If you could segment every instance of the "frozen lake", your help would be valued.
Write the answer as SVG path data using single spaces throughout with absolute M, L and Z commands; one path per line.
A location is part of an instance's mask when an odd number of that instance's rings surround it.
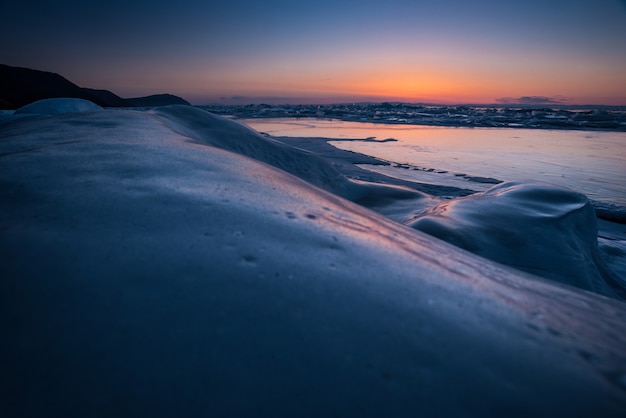
M 626 206 L 626 132 L 577 131 L 506 128 L 463 128 L 381 124 L 315 119 L 246 119 L 241 121 L 256 130 L 276 136 L 336 138 L 340 141 L 329 141 L 336 147 L 361 153 L 394 163 L 390 166 L 361 166 L 366 169 L 403 179 L 436 184 L 450 185 L 476 190 L 485 190 L 494 184 L 475 182 L 472 178 L 490 178 L 503 181 L 536 180 L 561 185 L 585 194 L 591 199 Z M 349 141 L 349 139 L 373 138 L 379 141 L 391 138 L 397 141 L 378 142 L 372 141 Z

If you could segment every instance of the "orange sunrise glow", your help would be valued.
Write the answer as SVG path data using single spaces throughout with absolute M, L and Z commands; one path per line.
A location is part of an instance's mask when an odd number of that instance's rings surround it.
M 105 9 L 95 14 L 94 29 L 72 21 L 72 15 L 54 14 L 32 26 L 16 25 L 21 8 L 15 4 L 14 18 L 0 29 L 6 31 L 5 39 L 22 39 L 20 48 L 2 48 L 0 62 L 61 73 L 79 84 L 109 89 L 123 96 L 138 96 L 166 90 L 186 98 L 194 104 L 262 102 L 290 103 L 391 100 L 442 103 L 495 103 L 527 96 L 540 96 L 557 103 L 626 105 L 626 7 L 619 0 L 598 2 L 572 1 L 560 5 L 533 0 L 526 2 L 463 2 L 456 0 L 429 3 L 392 0 L 384 5 L 379 2 L 332 2 L 322 1 L 284 5 L 280 2 L 230 4 L 194 2 L 195 9 L 170 9 L 160 4 L 147 14 L 136 5 L 116 14 Z M 33 37 L 39 27 L 46 35 Z M 72 31 L 84 27 L 79 36 Z

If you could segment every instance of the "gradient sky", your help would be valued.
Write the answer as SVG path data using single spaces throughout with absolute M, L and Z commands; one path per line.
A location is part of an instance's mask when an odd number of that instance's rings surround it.
M 550 103 L 626 105 L 626 0 L 444 0 L 434 1 L 406 0 L 246 0 L 212 1 L 112 0 L 96 2 L 67 0 L 54 1 L 0 0 L 0 63 L 56 72 L 81 86 L 108 89 L 125 98 L 165 92 L 180 95 L 195 104 L 214 103 L 325 103 L 371 100 L 395 100 L 437 103 L 496 103 L 521 101 Z

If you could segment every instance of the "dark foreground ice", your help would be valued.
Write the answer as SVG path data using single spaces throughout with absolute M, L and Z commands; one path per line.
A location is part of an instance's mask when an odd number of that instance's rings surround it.
M 449 209 L 463 221 L 492 222 L 495 216 L 474 219 L 471 207 L 444 208 L 438 200 L 407 188 L 349 181 L 320 157 L 259 135 L 233 122 L 190 107 L 176 106 L 153 111 L 112 110 L 5 118 L 0 123 L 0 244 L 3 370 L 0 379 L 2 409 L 10 416 L 438 416 L 623 416 L 626 399 L 626 304 L 621 301 L 528 274 L 469 253 L 347 200 L 361 201 L 399 218 L 431 209 L 430 216 Z M 577 224 L 582 202 L 560 193 L 557 201 L 541 198 L 558 212 L 570 205 L 574 215 L 563 214 L 564 227 L 550 229 L 550 240 L 577 239 L 572 245 L 591 245 L 590 226 Z M 524 256 L 540 255 L 531 239 L 519 249 Z M 529 224 L 521 222 L 517 233 L 522 234 Z M 581 238 L 568 229 L 576 223 Z

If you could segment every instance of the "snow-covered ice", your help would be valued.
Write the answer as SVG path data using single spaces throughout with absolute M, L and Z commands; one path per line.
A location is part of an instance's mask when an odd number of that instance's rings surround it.
M 553 280 L 609 296 L 626 298 L 626 287 L 621 281 L 605 264 L 600 254 L 597 242 L 598 233 L 595 213 L 588 200 L 584 195 L 549 184 L 526 182 L 511 182 L 494 186 L 485 192 L 444 202 L 431 208 L 410 222 L 410 226 L 489 259 Z
M 77 112 L 83 112 L 101 110 L 103 109 L 101 107 L 87 100 L 81 99 L 57 98 L 50 98 L 37 101 L 17 109 L 14 113 L 17 114 L 30 114 L 53 115 Z
M 0 242 L 3 371 L 0 378 L 3 408 L 14 416 L 267 416 L 623 416 L 626 400 L 626 303 L 504 267 L 401 224 L 346 199 L 392 201 L 395 194 L 426 208 L 439 202 L 408 190 L 348 181 L 317 156 L 258 135 L 236 123 L 190 107 L 174 106 L 152 111 L 104 110 L 29 118 L 6 118 L 0 121 Z M 521 250 L 527 256 L 538 250 L 524 246 Z

